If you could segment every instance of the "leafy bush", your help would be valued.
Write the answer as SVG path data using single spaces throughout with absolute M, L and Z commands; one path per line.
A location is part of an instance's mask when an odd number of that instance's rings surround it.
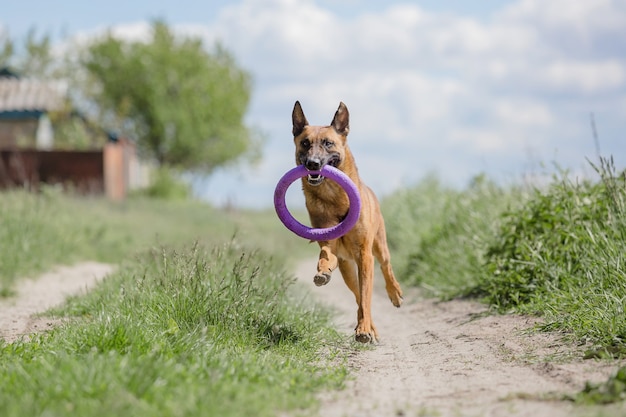
M 517 187 L 502 188 L 479 176 L 466 190 L 458 191 L 443 188 L 438 183 L 429 181 L 411 190 L 396 194 L 385 201 L 383 206 L 388 222 L 388 233 L 396 267 L 400 266 L 399 279 L 427 289 L 432 293 L 445 298 L 466 295 L 480 297 L 500 311 L 530 313 L 544 316 L 546 329 L 563 330 L 579 340 L 591 342 L 601 349 L 608 349 L 616 355 L 626 354 L 626 180 L 625 173 L 617 173 L 612 159 L 601 159 L 599 166 L 593 165 L 601 180 L 572 181 L 565 173 L 555 177 L 550 184 L 527 191 Z
M 626 200 L 626 181 L 623 174 L 616 174 L 611 160 L 603 160 L 598 172 L 602 175 L 599 182 L 573 182 L 565 177 L 555 181 L 545 190 L 536 190 L 526 205 L 504 214 L 503 222 L 486 251 L 486 264 L 475 290 L 477 294 L 485 296 L 487 301 L 501 310 L 514 310 L 545 315 L 550 328 L 561 328 L 573 333 L 577 336 L 604 345 L 623 345 L 626 341 L 626 315 L 623 310 L 626 297 L 626 223 L 624 204 Z
M 168 200 L 182 200 L 189 199 L 192 194 L 190 185 L 189 185 L 177 177 L 169 168 L 161 167 L 155 171 L 150 185 L 147 189 L 140 191 L 134 194 L 145 195 L 152 198 Z

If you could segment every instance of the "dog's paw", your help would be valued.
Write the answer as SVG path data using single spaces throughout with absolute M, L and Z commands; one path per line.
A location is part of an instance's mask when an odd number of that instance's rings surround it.
M 372 322 L 370 326 L 363 325 L 361 322 L 355 329 L 355 340 L 358 342 L 366 344 L 366 343 L 373 344 L 378 342 L 378 333 Z
M 316 286 L 321 286 L 325 285 L 329 283 L 331 278 L 331 274 L 329 273 L 317 273 L 314 278 L 314 282 Z
M 387 293 L 389 298 L 391 302 L 394 306 L 399 308 L 402 305 L 403 301 L 403 294 L 401 289 L 397 283 L 395 284 L 397 285 L 387 285 L 386 288 Z
M 394 306 L 398 308 L 402 306 L 403 300 L 404 300 L 402 295 L 397 295 L 393 297 L 390 297 L 390 300 Z
M 355 335 L 355 340 L 358 342 L 366 344 L 367 343 L 372 343 L 373 339 L 371 335 L 367 333 L 361 333 Z
M 355 336 L 355 340 L 360 343 L 367 344 L 373 344 L 377 343 L 378 339 L 373 334 L 369 333 L 356 333 Z

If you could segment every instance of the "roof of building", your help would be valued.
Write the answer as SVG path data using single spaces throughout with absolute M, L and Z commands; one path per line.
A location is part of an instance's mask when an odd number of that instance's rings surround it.
M 64 101 L 63 95 L 59 89 L 55 87 L 54 83 L 18 77 L 9 74 L 0 77 L 0 113 L 39 112 L 45 112 L 57 110 L 63 107 Z

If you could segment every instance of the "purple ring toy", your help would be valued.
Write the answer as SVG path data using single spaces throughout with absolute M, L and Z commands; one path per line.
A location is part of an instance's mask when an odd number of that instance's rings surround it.
M 297 235 L 304 238 L 315 241 L 333 240 L 342 236 L 349 232 L 356 223 L 360 215 L 361 202 L 358 189 L 352 180 L 344 173 L 338 169 L 332 166 L 326 165 L 319 171 L 309 171 L 302 165 L 298 165 L 286 173 L 279 181 L 276 187 L 274 195 L 274 204 L 276 212 L 280 220 L 286 227 Z M 328 228 L 312 228 L 302 224 L 292 216 L 287 207 L 285 201 L 285 196 L 288 188 L 294 181 L 309 174 L 318 174 L 333 180 L 342 187 L 349 197 L 350 208 L 347 215 L 343 221 L 336 225 Z

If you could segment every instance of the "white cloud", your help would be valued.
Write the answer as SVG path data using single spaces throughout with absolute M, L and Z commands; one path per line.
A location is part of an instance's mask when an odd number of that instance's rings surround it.
M 588 149 L 572 148 L 572 144 L 586 141 L 589 106 L 604 102 L 602 97 L 609 94 L 624 102 L 626 47 L 616 46 L 622 54 L 592 50 L 602 33 L 622 33 L 623 7 L 607 1 L 591 1 L 582 6 L 563 1 L 549 2 L 522 0 L 487 21 L 430 12 L 414 4 L 392 5 L 380 14 L 365 13 L 343 21 L 309 1 L 297 7 L 293 1 L 258 2 L 249 0 L 229 9 L 228 18 L 219 22 L 226 44 L 231 45 L 257 75 L 260 84 L 254 100 L 263 102 L 268 111 L 258 115 L 259 121 L 277 118 L 271 125 L 283 128 L 269 147 L 275 150 L 289 145 L 290 113 L 294 100 L 301 100 L 310 123 L 327 124 L 331 119 L 339 100 L 345 101 L 352 114 L 351 145 L 356 149 L 362 174 L 377 192 L 387 193 L 399 185 L 437 170 L 461 184 L 466 183 L 471 169 L 505 170 L 509 173 L 524 171 L 530 154 L 552 159 L 560 147 L 567 148 L 562 153 L 570 159 L 562 163 L 582 163 Z M 584 53 L 571 47 L 564 39 L 574 34 L 584 41 Z M 615 106 L 611 118 L 624 113 Z M 377 166 L 376 174 L 369 174 L 370 166 Z M 381 168 L 389 178 L 380 179 Z
M 540 82 L 548 88 L 559 89 L 565 91 L 571 91 L 583 93 L 600 93 L 625 87 L 626 75 L 626 66 L 615 59 L 610 60 L 593 62 L 559 61 L 552 62 L 544 69 Z
M 515 3 L 504 11 L 500 16 L 515 21 L 521 20 L 533 24 L 551 28 L 564 28 L 569 31 L 573 30 L 589 36 L 599 28 L 606 28 L 610 30 L 623 29 L 623 24 L 626 17 L 626 6 L 622 1 L 608 0 L 588 0 L 577 2 L 566 0 L 552 0 L 548 2 L 541 0 L 523 0 Z
M 563 157 L 560 165 L 583 164 L 589 149 L 588 117 L 591 110 L 602 123 L 602 140 L 616 150 L 623 136 L 626 104 L 626 2 L 606 0 L 573 1 L 567 0 L 520 0 L 485 19 L 433 12 L 414 3 L 396 4 L 392 1 L 381 13 L 364 12 L 341 18 L 312 0 L 245 0 L 227 5 L 210 24 L 177 27 L 181 32 L 203 36 L 211 44 L 218 38 L 256 78 L 250 122 L 266 130 L 270 138 L 261 166 L 234 177 L 232 169 L 220 177 L 240 205 L 259 205 L 271 191 L 272 184 L 293 162 L 291 132 L 291 110 L 295 100 L 300 100 L 311 124 L 329 124 L 340 100 L 347 104 L 352 116 L 350 143 L 356 153 L 361 173 L 378 193 L 385 193 L 436 170 L 457 184 L 466 184 L 469 177 L 484 169 L 496 176 L 524 171 L 530 154 L 544 158 Z M 211 194 L 220 196 L 211 180 Z
M 589 0 L 574 2 L 567 0 L 553 0 L 549 1 L 533 0 L 521 0 L 510 6 L 497 15 L 497 19 L 505 24 L 528 27 L 534 27 L 541 36 L 542 45 L 545 49 L 562 56 L 591 58 L 589 57 L 602 57 L 607 58 L 623 52 L 626 42 L 626 2 L 613 0 Z
M 544 104 L 533 101 L 525 100 L 498 99 L 495 104 L 493 109 L 494 119 L 499 120 L 501 126 L 509 126 L 515 128 L 529 128 L 550 126 L 554 121 L 553 115 L 549 108 Z

